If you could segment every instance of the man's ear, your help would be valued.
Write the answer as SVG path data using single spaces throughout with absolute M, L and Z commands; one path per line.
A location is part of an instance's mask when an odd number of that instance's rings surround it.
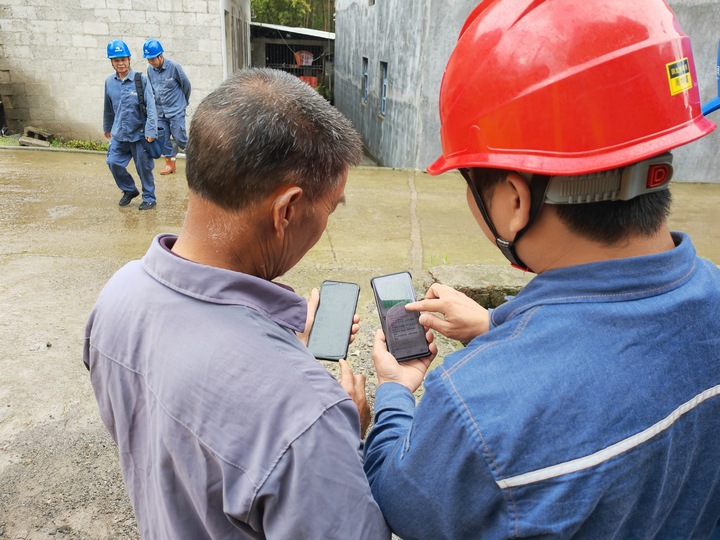
M 530 217 L 532 194 L 527 180 L 518 174 L 510 172 L 505 180 L 511 196 L 510 203 L 511 204 L 508 222 L 508 227 L 513 234 L 513 237 L 528 224 Z
M 294 185 L 284 185 L 273 194 L 271 204 L 271 214 L 274 234 L 280 239 L 284 237 L 287 227 L 298 215 L 298 203 L 301 199 L 303 195 L 303 191 L 301 187 Z

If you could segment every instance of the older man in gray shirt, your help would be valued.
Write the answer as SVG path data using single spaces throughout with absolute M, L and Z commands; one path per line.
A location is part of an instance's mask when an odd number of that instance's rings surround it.
M 359 163 L 361 142 L 349 122 L 306 84 L 280 71 L 246 70 L 227 80 L 201 103 L 192 122 L 186 169 L 189 187 L 188 213 L 179 236 L 159 234 L 142 260 L 131 262 L 119 271 L 103 289 L 87 325 L 84 354 L 103 421 L 118 445 L 123 476 L 144 539 L 250 538 L 309 539 L 390 538 L 390 533 L 371 495 L 362 467 L 360 435 L 369 418 L 363 379 L 343 361 L 340 384 L 310 355 L 303 341 L 309 312 L 305 299 L 272 280 L 293 267 L 323 234 L 329 216 L 343 199 L 348 167 Z

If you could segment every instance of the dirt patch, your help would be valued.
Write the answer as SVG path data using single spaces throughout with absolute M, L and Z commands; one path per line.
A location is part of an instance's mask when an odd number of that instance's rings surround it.
M 158 207 L 150 212 L 138 212 L 136 203 L 122 209 L 116 205 L 121 194 L 114 185 L 101 154 L 6 150 L 0 152 L 0 538 L 31 540 L 53 538 L 105 540 L 138 538 L 134 517 L 122 483 L 115 446 L 100 420 L 87 371 L 82 362 L 82 344 L 86 319 L 103 285 L 125 262 L 142 257 L 153 237 L 160 232 L 178 232 L 186 206 L 186 186 L 182 161 L 175 176 L 157 178 Z M 372 403 L 375 387 L 371 357 L 372 335 L 379 325 L 369 284 L 370 277 L 404 269 L 413 250 L 407 208 L 405 173 L 376 171 L 349 183 L 346 193 L 349 203 L 337 210 L 324 237 L 306 258 L 281 280 L 305 296 L 324 279 L 354 281 L 361 285 L 359 308 L 362 328 L 348 359 L 355 370 L 368 376 L 368 395 Z M 373 242 L 358 243 L 358 223 L 376 228 L 362 233 Z M 418 290 L 424 290 L 427 273 L 417 269 Z M 331 372 L 338 374 L 334 364 L 324 362 Z M 440 343 L 447 350 L 453 345 Z
M 89 540 L 118 538 L 135 539 L 139 537 L 132 510 L 125 492 L 118 466 L 115 445 L 102 426 L 91 426 L 84 430 L 66 428 L 67 421 L 57 421 L 23 431 L 6 447 L 0 450 L 6 459 L 0 478 L 0 506 L 3 510 L 0 528 L 8 538 L 36 539 L 53 537 Z

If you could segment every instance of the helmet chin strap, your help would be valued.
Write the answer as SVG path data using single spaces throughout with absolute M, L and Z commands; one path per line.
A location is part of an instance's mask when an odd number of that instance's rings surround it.
M 534 175 L 530 178 L 529 185 L 531 192 L 531 205 L 529 218 L 527 224 L 516 234 L 514 239 L 509 241 L 502 238 L 498 233 L 491 219 L 483 201 L 470 175 L 468 169 L 460 169 L 461 173 L 466 180 L 470 188 L 477 206 L 480 211 L 483 218 L 495 239 L 496 244 L 503 254 L 514 267 L 524 271 L 532 271 L 520 258 L 517 253 L 515 248 L 515 244 L 524 234 L 534 222 L 537 217 L 542 206 L 550 179 L 549 175 Z

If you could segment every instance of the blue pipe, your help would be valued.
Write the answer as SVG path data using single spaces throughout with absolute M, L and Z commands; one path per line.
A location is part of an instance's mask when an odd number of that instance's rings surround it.
M 702 114 L 706 115 L 720 108 L 720 41 L 718 44 L 718 53 L 716 65 L 716 74 L 718 91 L 717 93 L 718 95 L 702 106 Z

